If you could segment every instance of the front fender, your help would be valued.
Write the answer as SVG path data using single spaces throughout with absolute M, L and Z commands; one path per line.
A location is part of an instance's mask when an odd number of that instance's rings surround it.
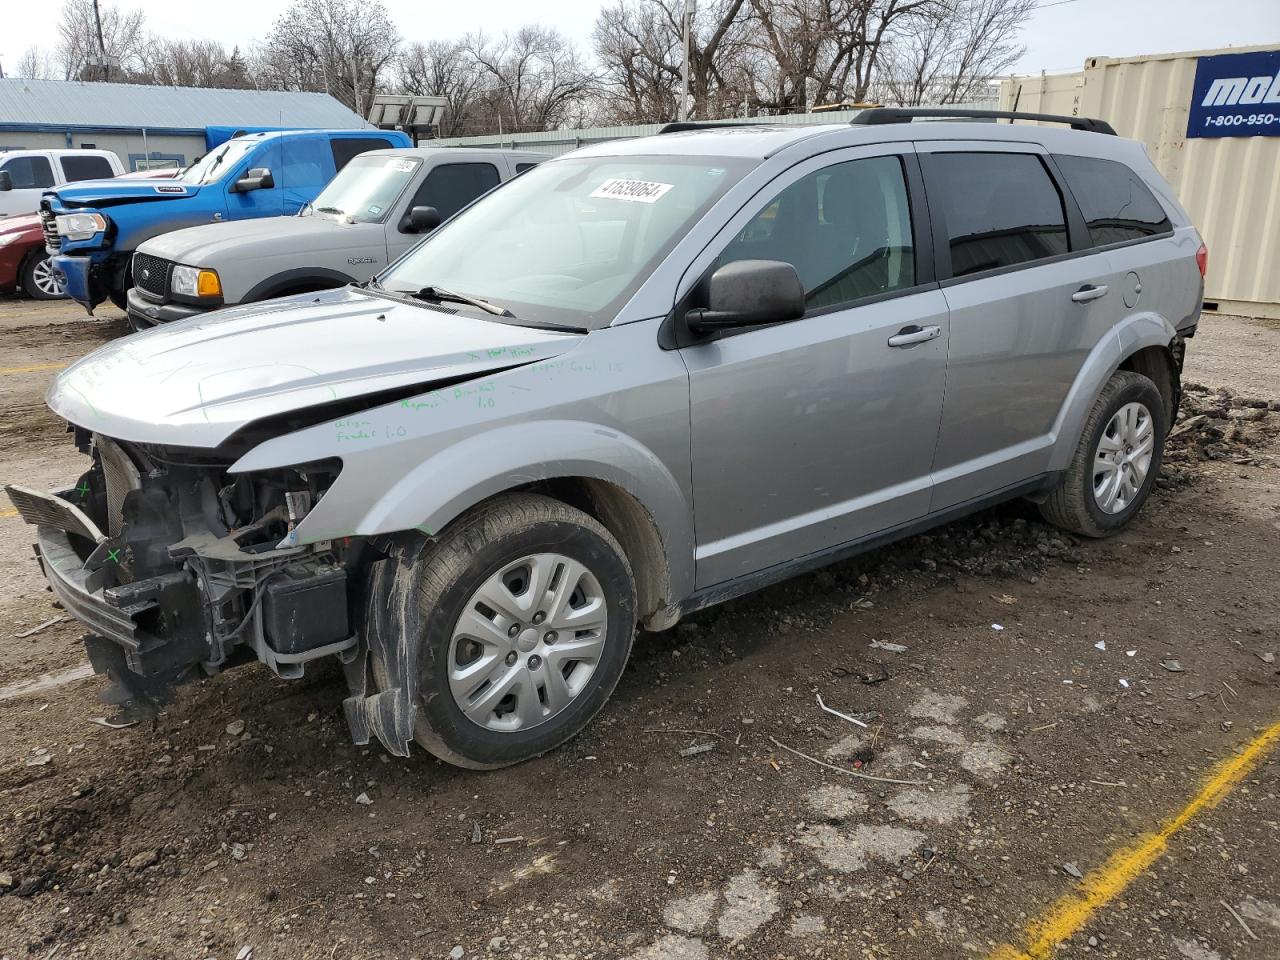
M 1144 312 L 1127 317 L 1098 342 L 1085 361 L 1061 409 L 1053 430 L 1055 441 L 1049 467 L 1051 471 L 1066 470 L 1073 458 L 1087 419 L 1099 392 L 1123 361 L 1139 351 L 1153 346 L 1168 347 L 1178 334 L 1175 328 L 1165 317 L 1153 312 Z
M 634 497 L 652 517 L 662 540 L 672 598 L 684 597 L 694 589 L 694 533 L 692 508 L 673 474 L 649 448 L 619 430 L 597 423 L 569 420 L 541 420 L 507 424 L 469 436 L 430 455 L 391 483 L 377 462 L 354 458 L 347 462 L 333 486 L 296 529 L 296 543 L 313 542 L 345 536 L 368 536 L 415 530 L 434 536 L 473 506 L 497 494 L 535 482 L 565 478 L 584 478 L 612 483 Z M 351 509 L 362 500 L 358 492 L 372 485 L 386 485 L 386 490 L 365 508 Z M 244 469 L 251 464 L 242 461 L 235 469 Z

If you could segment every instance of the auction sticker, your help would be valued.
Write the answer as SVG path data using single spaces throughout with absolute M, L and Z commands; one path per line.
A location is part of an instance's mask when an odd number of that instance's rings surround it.
M 673 188 L 674 184 L 628 179 L 612 178 L 605 181 L 589 195 L 594 198 L 606 198 L 633 202 L 654 203 Z

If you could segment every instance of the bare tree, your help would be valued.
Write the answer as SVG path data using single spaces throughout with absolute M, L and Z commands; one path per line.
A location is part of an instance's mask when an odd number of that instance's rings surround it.
M 678 114 L 683 54 L 682 0 L 617 0 L 598 15 L 594 32 L 595 51 L 602 68 L 601 87 L 607 112 L 618 122 L 641 122 L 671 119 Z M 741 78 L 752 75 L 744 58 L 751 56 L 747 44 L 752 17 L 746 0 L 705 0 L 694 17 L 690 48 L 690 87 L 693 117 L 706 118 L 733 112 L 745 93 Z
M 904 19 L 883 54 L 882 68 L 875 84 L 881 100 L 904 106 L 965 102 L 985 95 L 993 79 L 1006 71 L 1021 57 L 1026 48 L 1016 40 L 1035 6 L 1035 0 L 948 0 L 944 7 Z
M 261 85 L 284 89 L 325 91 L 364 116 L 379 84 L 395 57 L 400 37 L 381 0 L 362 4 L 352 0 L 296 0 L 276 22 L 255 59 L 254 70 Z
M 438 130 L 438 136 L 450 137 L 472 133 L 480 122 L 480 113 L 486 109 L 485 101 L 484 70 L 469 53 L 462 41 L 434 40 L 426 44 L 413 43 L 399 57 L 396 73 L 396 90 L 408 94 L 442 96 L 448 103 Z
M 32 45 L 21 56 L 13 73 L 14 76 L 28 79 L 41 80 L 56 79 L 59 75 L 59 69 L 52 56 L 48 51 Z
M 100 5 L 102 40 L 109 66 L 105 71 L 98 66 L 100 55 L 93 0 L 65 0 L 57 28 L 58 38 L 55 57 L 65 79 L 122 80 L 143 67 L 146 40 L 144 13 L 140 10 L 123 10 L 114 6 Z
M 236 47 L 230 54 L 221 43 L 211 40 L 177 40 L 154 36 L 148 42 L 145 54 L 147 66 L 144 73 L 134 78 L 135 81 L 162 85 L 231 88 L 251 87 L 244 60 Z
M 811 105 L 851 98 L 860 101 L 865 99 L 871 78 L 875 74 L 885 40 L 899 23 L 910 17 L 940 15 L 947 0 L 751 0 L 758 25 L 756 42 L 774 66 L 771 88 L 756 95 L 760 106 L 781 113 L 803 111 Z
M 498 125 L 508 131 L 543 130 L 568 125 L 579 117 L 593 90 L 595 80 L 571 42 L 556 30 L 538 26 L 525 26 L 492 42 L 479 33 L 464 40 L 465 50 L 481 68 L 486 100 L 495 114 Z

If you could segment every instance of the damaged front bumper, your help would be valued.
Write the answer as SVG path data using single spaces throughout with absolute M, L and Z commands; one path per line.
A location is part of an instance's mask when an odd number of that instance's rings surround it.
M 159 462 L 145 451 L 96 436 L 84 444 L 94 464 L 74 488 L 47 493 L 12 484 L 5 488 L 22 518 L 36 527 L 35 551 L 49 586 L 63 607 L 85 625 L 97 639 L 88 646 L 96 670 L 123 682 L 133 678 L 172 686 L 257 658 L 284 679 L 301 677 L 307 662 L 330 655 L 352 662 L 360 652 L 348 598 L 356 551 L 350 544 L 283 545 L 295 519 L 289 511 L 300 511 L 323 491 L 301 474 L 242 480 L 227 475 L 224 464 Z

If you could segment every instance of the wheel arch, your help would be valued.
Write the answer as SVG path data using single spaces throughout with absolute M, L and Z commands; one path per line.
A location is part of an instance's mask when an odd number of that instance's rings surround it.
M 512 423 L 460 439 L 419 462 L 387 487 L 385 463 L 379 458 L 344 458 L 344 466 L 333 487 L 298 527 L 299 542 L 329 538 L 336 529 L 347 535 L 373 536 L 415 531 L 432 538 L 493 497 L 513 492 L 538 492 L 575 506 L 599 520 L 623 545 L 636 575 L 639 620 L 651 629 L 663 629 L 676 623 L 678 603 L 694 589 L 694 518 L 688 495 L 661 459 L 641 442 L 619 431 L 590 421 L 556 420 Z M 364 490 L 379 489 L 373 501 L 365 499 Z
M 1171 427 L 1178 403 L 1180 370 L 1178 344 L 1180 336 L 1172 323 L 1159 314 L 1148 312 L 1128 317 L 1099 340 L 1082 365 L 1063 405 L 1053 432 L 1055 440 L 1049 467 L 1050 471 L 1064 471 L 1070 463 L 1090 412 L 1102 387 L 1117 370 L 1125 369 L 1148 376 L 1155 381 L 1167 405 L 1168 423 Z
M 283 271 L 260 281 L 248 290 L 238 302 L 247 303 L 293 294 L 337 287 L 355 282 L 353 277 L 340 271 L 321 267 L 302 267 Z
M 670 571 L 662 535 L 652 515 L 640 500 L 617 483 L 591 476 L 561 476 L 515 489 L 541 493 L 582 510 L 603 524 L 621 545 L 630 562 L 636 583 L 638 621 L 651 631 L 672 627 L 678 619 L 678 608 L 672 595 Z

